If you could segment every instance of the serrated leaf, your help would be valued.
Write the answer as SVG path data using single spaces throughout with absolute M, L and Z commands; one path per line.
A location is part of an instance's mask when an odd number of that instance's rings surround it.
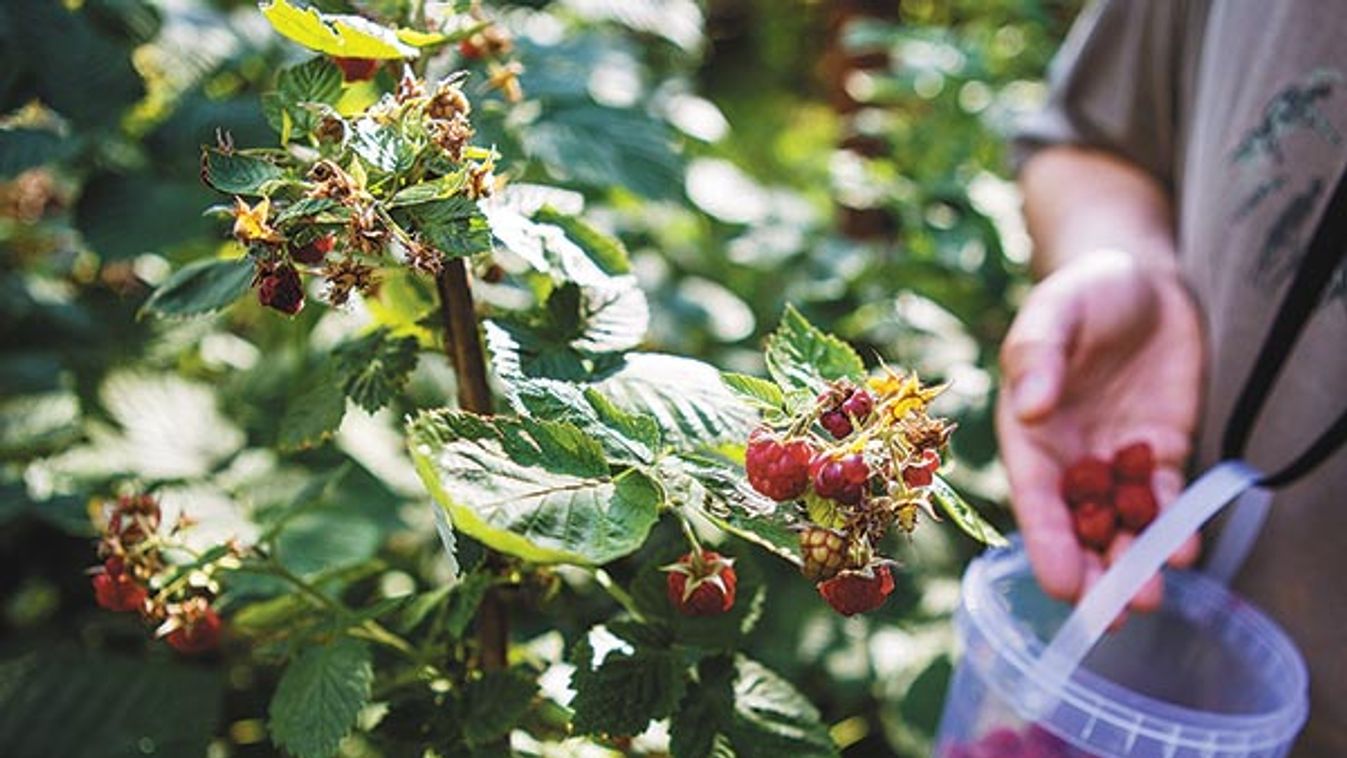
M 413 165 L 417 157 L 416 148 L 404 138 L 396 126 L 383 124 L 373 119 L 363 118 L 354 123 L 349 143 L 350 149 L 371 167 L 387 173 L 399 173 L 408 171 Z
M 277 78 L 276 90 L 286 104 L 291 106 L 303 103 L 318 103 L 335 105 L 341 96 L 343 80 L 341 70 L 326 56 L 318 56 L 299 64 L 283 68 Z
M 757 421 L 756 414 L 727 390 L 715 368 L 697 360 L 656 353 L 634 353 L 626 356 L 621 368 L 607 375 L 593 387 L 628 412 L 652 417 L 661 429 L 666 443 L 678 449 L 691 450 L 716 446 L 728 442 L 743 442 Z
M 573 729 L 580 734 L 634 735 L 644 731 L 650 721 L 670 716 L 683 694 L 687 681 L 686 664 L 671 650 L 637 646 L 631 654 L 616 649 L 609 652 L 598 666 L 594 665 L 594 651 L 587 635 L 575 643 L 571 659 L 576 667 L 570 684 L 576 694 L 570 705 L 574 712 Z
M 462 721 L 464 738 L 471 745 L 480 746 L 492 743 L 508 735 L 527 711 L 538 689 L 537 683 L 523 672 L 516 670 L 486 672 L 484 676 L 468 683 L 463 692 Z
M 7 758 L 131 758 L 144 755 L 145 744 L 161 755 L 205 755 L 222 711 L 223 679 L 216 670 L 146 658 L 99 656 L 71 651 L 46 650 L 0 663 L 0 742 Z
M 787 390 L 804 389 L 817 394 L 830 381 L 843 378 L 860 381 L 865 373 L 864 364 L 860 357 L 847 343 L 814 327 L 793 306 L 787 306 L 778 329 L 768 339 L 765 356 L 768 369 L 776 383 Z
M 320 444 L 335 434 L 345 414 L 346 402 L 338 377 L 333 367 L 329 366 L 305 376 L 300 384 L 300 390 L 289 399 L 281 424 L 277 445 L 284 450 L 293 450 L 313 447 Z
M 159 286 L 142 307 L 141 313 L 162 318 L 186 317 L 214 312 L 230 305 L 248 291 L 254 274 L 254 267 L 248 258 L 230 260 L 214 259 L 196 261 L 178 270 Z
M 75 141 L 45 130 L 14 128 L 0 128 L 0 179 L 10 179 L 33 167 L 54 163 L 63 159 L 73 153 L 76 146 Z
M 485 217 L 474 202 L 460 196 L 394 208 L 392 212 L 393 218 L 404 228 L 420 232 L 424 239 L 439 251 L 451 258 L 467 256 L 491 250 L 491 234 Z
M 348 638 L 343 638 L 331 643 L 307 647 L 286 667 L 270 703 L 268 727 L 274 743 L 300 758 L 327 758 L 335 754 L 342 740 L 354 727 L 359 713 L 369 700 L 373 675 L 370 652 L 365 644 Z
M 493 548 L 538 563 L 602 564 L 638 549 L 653 525 L 662 496 L 656 484 L 634 468 L 613 475 L 599 442 L 570 424 L 529 419 L 483 418 L 461 412 L 444 410 L 423 413 L 409 424 L 411 454 L 426 488 L 448 512 L 455 527 Z
M 779 410 L 783 408 L 785 403 L 785 395 L 775 383 L 764 379 L 734 372 L 721 372 L 721 379 L 727 386 L 742 398 L 764 409 Z
M 747 484 L 742 466 L 708 454 L 681 453 L 661 460 L 658 472 L 663 486 L 672 505 L 696 511 L 720 528 L 768 550 L 789 561 L 799 564 L 798 537 L 792 529 L 791 506 L 779 504 L 762 495 Z
M 464 177 L 462 172 L 457 172 L 429 181 L 422 182 L 405 187 L 394 194 L 387 204 L 391 208 L 412 205 L 438 200 L 447 199 L 457 194 L 463 187 Z
M 334 350 L 334 358 L 343 391 L 356 404 L 370 413 L 374 413 L 389 403 L 406 382 L 417 363 L 419 345 L 414 337 L 393 338 L 386 329 L 379 329 L 365 336 L 342 344 Z
M 616 406 L 599 392 L 571 383 L 546 379 L 526 379 L 510 383 L 509 400 L 521 413 L 537 418 L 561 421 L 573 424 L 599 441 L 611 460 L 632 464 L 649 464 L 662 447 L 660 429 L 652 418 L 630 413 Z
M 580 218 L 559 212 L 550 206 L 545 205 L 534 215 L 537 221 L 560 227 L 569 239 L 579 246 L 597 266 L 610 276 L 630 273 L 630 259 L 627 251 L 620 241 L 598 230 Z
M 227 153 L 208 147 L 202 154 L 202 178 L 209 185 L 218 191 L 231 194 L 258 195 L 265 184 L 283 177 L 283 173 L 279 167 L 263 159 L 234 152 Z
M 419 54 L 416 48 L 401 41 L 395 31 L 358 16 L 321 13 L 313 8 L 300 8 L 285 0 L 273 0 L 260 5 L 261 12 L 278 33 L 312 50 L 336 57 L 375 59 L 392 59 L 415 58 Z
M 830 757 L 839 754 L 818 711 L 805 697 L 788 682 L 758 662 L 740 656 L 735 659 L 736 677 L 733 686 L 733 717 L 724 730 L 739 758 L 779 758 L 785 754 L 793 758 Z
M 943 479 L 936 476 L 929 490 L 931 498 L 940 508 L 965 534 L 982 543 L 995 547 L 1002 547 L 1008 544 L 1007 540 Z

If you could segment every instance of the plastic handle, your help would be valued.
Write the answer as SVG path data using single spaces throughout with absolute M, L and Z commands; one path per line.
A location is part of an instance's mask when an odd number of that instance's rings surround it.
M 1107 629 L 1151 576 L 1155 574 L 1184 541 L 1230 502 L 1257 482 L 1261 474 L 1242 461 L 1226 461 L 1213 468 L 1195 482 L 1141 534 L 1083 598 L 1036 662 L 1030 679 L 1041 686 L 1038 692 L 1059 693 L 1069 678 Z M 1036 714 L 1044 714 L 1055 706 L 1054 702 L 1025 703 Z
M 1229 584 L 1249 555 L 1270 511 L 1273 494 L 1271 490 L 1261 487 L 1253 487 L 1243 492 L 1231 507 L 1231 512 L 1205 562 L 1204 573 L 1223 584 Z

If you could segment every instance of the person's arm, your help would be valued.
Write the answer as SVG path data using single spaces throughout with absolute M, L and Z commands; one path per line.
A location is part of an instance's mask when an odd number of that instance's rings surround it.
M 1139 168 L 1103 152 L 1063 146 L 1037 151 L 1022 168 L 1021 180 L 1030 232 L 1035 242 L 1034 271 L 1044 277 L 1026 299 L 1001 349 L 1003 385 L 997 411 L 998 437 L 1011 486 L 1013 503 L 1038 580 L 1051 595 L 1074 600 L 1103 570 L 1107 560 L 1131 543 L 1120 536 L 1105 561 L 1079 547 L 1073 532 L 1071 514 L 1059 490 L 1062 471 L 1083 454 L 1107 456 L 1118 447 L 1136 440 L 1147 440 L 1158 454 L 1157 497 L 1163 508 L 1176 497 L 1182 486 L 1181 466 L 1188 455 L 1197 416 L 1203 347 L 1197 312 L 1178 276 L 1170 199 L 1160 184 Z M 1160 597 L 1157 581 L 1136 600 L 1140 607 L 1154 606 Z M 1187 564 L 1197 555 L 1194 540 L 1175 560 Z

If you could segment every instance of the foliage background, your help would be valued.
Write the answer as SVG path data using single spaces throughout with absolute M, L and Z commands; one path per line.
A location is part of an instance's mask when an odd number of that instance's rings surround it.
M 12 0 L 0 11 L 0 386 L 0 741 L 20 755 L 176 755 L 274 755 L 261 724 L 277 671 L 233 656 L 187 665 L 146 643 L 134 624 L 94 609 L 83 567 L 93 563 L 86 503 L 125 478 L 162 482 L 165 504 L 205 513 L 206 534 L 282 526 L 277 550 L 291 571 L 336 582 L 371 602 L 432 592 L 477 558 L 465 539 L 452 560 L 441 547 L 428 499 L 401 457 L 395 422 L 405 412 L 452 399 L 452 375 L 444 359 L 425 351 L 409 385 L 410 404 L 372 416 L 350 408 L 331 444 L 293 451 L 285 432 L 304 423 L 305 393 L 325 351 L 366 314 L 310 308 L 291 324 L 249 302 L 208 318 L 161 321 L 136 318 L 151 288 L 182 262 L 220 251 L 223 230 L 200 211 L 218 198 L 199 181 L 198 151 L 222 127 L 241 145 L 273 141 L 258 99 L 279 65 L 303 56 L 271 33 L 251 3 L 219 0 L 85 0 L 72 11 L 54 0 Z M 648 349 L 695 356 L 732 370 L 761 373 L 759 346 L 787 302 L 880 360 L 955 383 L 938 410 L 959 420 L 952 480 L 1006 523 L 991 423 L 996 347 L 1023 289 L 1026 245 L 1005 171 L 1002 136 L 1015 116 L 1042 98 L 1042 71 L 1077 7 L 1075 0 L 936 0 L 877 3 L 858 0 L 524 0 L 489 5 L 518 36 L 528 110 L 487 112 L 479 127 L 514 162 L 511 177 L 571 187 L 585 196 L 588 218 L 624 239 L 652 304 Z M 729 545 L 770 590 L 746 649 L 808 695 L 849 755 L 926 755 L 948 678 L 958 575 L 974 547 L 950 530 L 924 530 L 907 551 L 898 593 L 879 613 L 849 620 L 837 617 L 779 560 Z M 539 665 L 565 673 L 560 651 L 605 613 L 605 598 L 583 577 L 559 570 L 543 600 L 517 622 L 516 643 Z M 610 568 L 624 582 L 678 551 L 676 530 L 660 530 L 642 552 Z M 240 605 L 277 591 L 260 581 L 230 598 Z M 342 746 L 346 755 L 373 755 L 357 734 Z M 373 10 L 398 0 L 361 0 L 353 5 Z

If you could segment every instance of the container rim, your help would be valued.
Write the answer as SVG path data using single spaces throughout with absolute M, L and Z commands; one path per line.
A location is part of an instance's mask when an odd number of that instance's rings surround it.
M 1139 693 L 1085 669 L 1078 669 L 1060 686 L 1045 694 L 1115 728 L 1164 741 L 1176 747 L 1211 750 L 1236 743 L 1239 748 L 1253 750 L 1273 748 L 1287 744 L 1297 735 L 1308 717 L 1308 676 L 1303 659 L 1283 630 L 1257 608 L 1202 573 L 1165 569 L 1166 580 L 1189 583 L 1205 591 L 1230 598 L 1239 604 L 1240 621 L 1256 631 L 1282 663 L 1290 667 L 1288 689 L 1300 694 L 1277 709 L 1257 714 L 1231 714 L 1198 710 Z M 973 624 L 997 654 L 1027 680 L 1044 646 L 1042 640 L 1021 638 L 1027 645 L 1011 645 L 1004 633 L 1012 628 L 1011 620 L 992 596 L 993 579 L 1030 571 L 1028 557 L 1017 537 L 1010 547 L 989 551 L 970 563 L 963 580 L 959 615 L 963 623 Z M 988 680 L 1017 711 L 1025 708 L 1023 694 L 1002 691 L 1000 682 Z M 1125 692 L 1146 708 L 1145 712 L 1107 697 L 1109 693 Z M 1042 725 L 1056 732 L 1050 720 Z

